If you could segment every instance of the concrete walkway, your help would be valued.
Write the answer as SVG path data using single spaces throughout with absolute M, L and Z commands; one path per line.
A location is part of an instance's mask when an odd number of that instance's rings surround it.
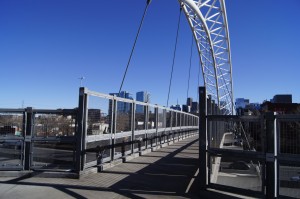
M 0 198 L 7 199 L 35 199 L 39 198 L 52 199 L 77 198 L 81 199 L 86 198 L 200 198 L 235 198 L 232 196 L 227 197 L 222 194 L 211 192 L 199 192 L 195 175 L 197 173 L 198 149 L 198 136 L 194 136 L 142 156 L 108 169 L 100 173 L 93 173 L 85 174 L 79 179 L 57 178 L 44 178 L 40 177 L 16 178 L 0 177 Z

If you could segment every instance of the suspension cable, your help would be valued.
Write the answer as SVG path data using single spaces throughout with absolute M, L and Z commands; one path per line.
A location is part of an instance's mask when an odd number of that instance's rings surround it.
M 136 44 L 137 40 L 139 36 L 140 31 L 145 17 L 147 10 L 151 1 L 152 0 L 147 0 L 146 7 L 145 7 L 143 15 L 139 26 L 138 31 L 136 35 L 134 43 L 131 51 L 127 65 L 124 73 L 122 81 L 120 87 L 119 91 L 119 95 L 120 97 L 120 93 L 122 89 L 123 85 L 128 69 L 128 68 L 130 64 L 131 60 Z
M 174 50 L 173 54 L 173 58 L 171 72 L 169 84 L 168 94 L 167 101 L 167 106 L 165 107 L 168 107 L 169 101 L 170 92 L 171 88 L 172 81 L 174 68 L 176 53 L 177 48 L 178 38 L 180 26 L 181 16 L 182 8 L 180 5 L 180 10 L 178 20 L 177 28 L 176 37 Z
M 190 60 L 189 67 L 188 81 L 187 94 L 187 99 L 189 96 L 189 91 L 190 77 L 192 63 L 192 59 L 193 49 L 193 39 L 194 39 L 192 34 L 192 38 L 191 49 L 190 59 L 189 62 Z

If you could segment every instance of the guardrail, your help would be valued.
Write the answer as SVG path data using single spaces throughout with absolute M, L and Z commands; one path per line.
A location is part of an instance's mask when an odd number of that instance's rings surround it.
M 77 131 L 76 124 L 77 110 L 73 109 L 69 110 L 65 109 L 57 110 L 49 110 L 33 109 L 29 107 L 25 109 L 0 109 L 0 154 L 0 170 L 21 170 L 48 169 L 65 170 L 67 169 L 74 170 L 75 160 L 74 149 Z
M 178 111 L 155 105 L 117 97 L 88 90 L 87 88 L 80 88 L 79 100 L 79 104 L 78 108 L 72 109 L 60 109 L 56 110 L 36 109 L 29 107 L 25 109 L 0 109 L 0 170 L 35 170 L 68 171 L 79 173 L 90 167 L 101 167 L 105 163 L 114 161 L 118 159 L 124 159 L 129 156 L 147 150 L 184 138 L 197 132 L 198 126 L 198 117 L 194 115 Z
M 200 87 L 200 94 L 201 105 L 199 137 L 200 149 L 200 167 L 199 171 L 201 189 L 212 188 L 235 193 L 257 197 L 276 198 L 300 198 L 300 115 L 280 115 L 270 112 L 257 116 L 217 115 L 216 106 L 205 95 L 205 90 Z
M 79 121 L 79 128 L 82 132 L 82 137 L 81 150 L 87 152 L 81 156 L 82 161 L 80 167 L 81 170 L 108 162 L 128 156 L 148 149 L 186 137 L 188 134 L 195 133 L 198 128 L 198 117 L 191 114 L 151 104 L 128 99 L 121 98 L 114 95 L 108 95 L 88 90 L 87 88 L 80 88 L 79 115 L 83 116 Z

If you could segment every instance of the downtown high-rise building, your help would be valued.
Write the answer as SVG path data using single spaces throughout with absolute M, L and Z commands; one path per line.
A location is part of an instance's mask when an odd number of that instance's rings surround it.
M 247 104 L 248 106 L 250 102 L 249 99 L 241 98 L 236 98 L 235 105 L 236 108 L 244 108 L 242 109 L 246 108 Z
M 131 103 L 124 102 L 118 101 L 117 104 L 117 110 L 118 112 L 127 113 L 131 111 Z M 110 93 L 110 95 L 115 95 L 115 96 L 127 99 L 129 99 L 133 100 L 132 96 L 129 92 L 123 91 L 119 92 L 121 93 Z
M 194 102 L 193 99 L 194 98 L 188 97 L 185 105 L 184 103 L 182 106 L 182 111 L 190 113 L 198 113 L 198 111 L 199 107 L 198 102 Z
M 150 101 L 150 93 L 149 93 L 146 91 L 139 91 L 141 92 L 137 92 L 136 95 L 136 101 L 144 102 L 145 103 L 149 103 Z M 144 111 L 144 106 L 140 105 L 136 105 L 136 112 L 139 113 L 143 113 Z
M 194 98 L 188 97 L 187 100 L 186 105 L 190 107 L 191 108 L 192 107 L 193 99 Z

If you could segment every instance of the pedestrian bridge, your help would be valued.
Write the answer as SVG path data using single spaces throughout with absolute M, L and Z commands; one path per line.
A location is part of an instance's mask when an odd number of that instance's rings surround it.
M 36 173 L 29 177 L 24 177 L 18 178 L 14 177 L 1 177 L 0 188 L 1 197 L 8 198 L 39 198 L 47 196 L 47 198 L 159 198 L 163 197 L 170 198 L 176 198 L 180 197 L 185 198 L 197 197 L 197 190 L 195 178 L 197 174 L 198 164 L 198 136 L 194 134 L 169 144 L 164 147 L 122 163 L 98 173 L 90 171 L 82 175 L 79 179 L 61 178 L 55 178 L 52 173 L 52 178 L 46 178 L 45 173 Z
M 56 110 L 34 109 L 30 108 L 22 109 L 0 109 L 0 149 L 0 177 L 1 181 L 0 194 L 14 198 L 21 195 L 25 198 L 40 197 L 43 191 L 51 193 L 48 197 L 84 198 L 103 197 L 139 197 L 143 198 L 172 197 L 229 197 L 233 197 L 233 193 L 261 198 L 265 196 L 273 198 L 275 194 L 280 197 L 295 198 L 300 196 L 299 182 L 297 178 L 299 171 L 299 158 L 300 148 L 294 141 L 298 139 L 300 115 L 280 115 L 268 114 L 260 116 L 241 117 L 230 115 L 219 115 L 223 112 L 214 101 L 206 97 L 205 88 L 201 87 L 199 91 L 200 111 L 199 116 L 155 105 L 96 92 L 81 87 L 79 94 L 79 108 L 68 110 L 62 109 Z M 215 189 L 224 191 L 216 193 Z M 245 197 L 236 194 L 235 197 Z
M 113 198 L 119 196 L 131 197 L 156 196 L 164 195 L 169 196 L 188 195 L 188 185 L 194 176 L 197 169 L 198 147 L 198 116 L 160 106 L 92 91 L 85 88 L 80 88 L 78 108 L 53 110 L 27 108 L 23 109 L 1 109 L 0 120 L 1 131 L 0 140 L 1 155 L 0 160 L 1 195 L 10 198 L 21 196 L 25 198 L 39 198 L 41 193 L 49 193 L 48 197 L 59 198 L 98 198 L 99 194 L 103 198 Z
M 198 129 L 198 117 L 192 114 L 133 100 L 91 91 L 86 88 L 81 88 L 79 94 L 79 107 L 71 110 L 59 109 L 61 110 L 45 110 L 28 108 L 24 109 L 1 109 L 1 135 L 0 143 L 2 148 L 0 161 L 2 170 L 23 170 L 27 171 L 34 170 L 68 171 L 79 175 L 85 170 L 96 166 L 100 171 L 107 163 L 112 164 L 121 160 L 124 161 L 132 157 L 136 153 L 140 154 L 153 149 L 196 133 Z
M 133 159 L 127 160 L 122 163 L 116 161 L 114 166 L 109 165 L 98 173 L 96 168 L 86 170 L 81 174 L 80 179 L 73 178 L 75 176 L 65 172 L 55 172 L 47 170 L 37 170 L 26 175 L 13 176 L 13 174 L 1 173 L 0 182 L 0 189 L 1 197 L 6 198 L 20 198 L 28 199 L 45 197 L 48 198 L 205 198 L 226 198 L 244 198 L 244 196 L 227 192 L 218 191 L 213 189 L 203 190 L 199 189 L 199 136 L 194 132 L 186 135 L 179 139 L 165 144 L 161 147 L 155 147 L 152 151 L 138 155 Z

